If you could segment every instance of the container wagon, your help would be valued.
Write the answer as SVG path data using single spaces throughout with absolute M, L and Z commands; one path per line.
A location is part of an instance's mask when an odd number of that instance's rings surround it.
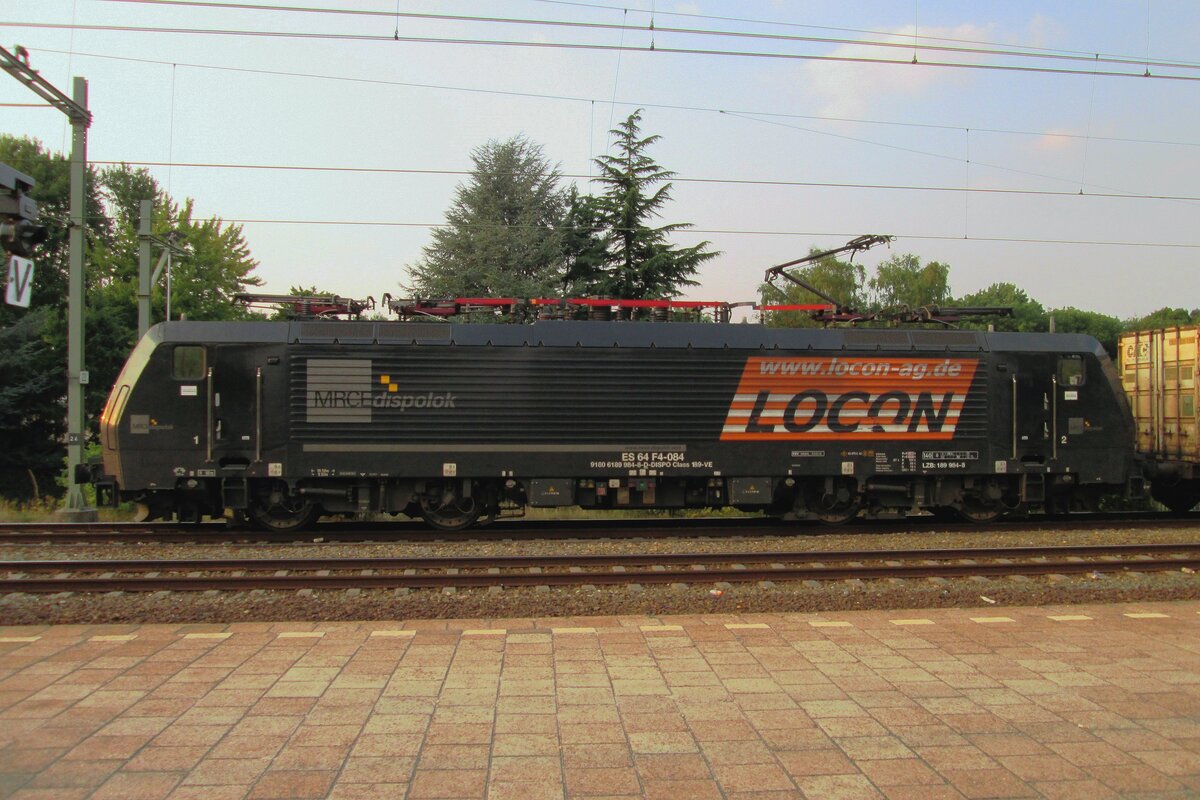
M 1163 329 L 1125 333 L 1119 339 L 1121 382 L 1132 412 L 1135 428 L 1135 449 L 1146 461 L 1152 496 L 1173 511 L 1183 512 L 1200 503 L 1200 419 L 1198 413 L 1200 396 L 1196 378 L 1200 367 L 1199 326 L 1177 326 Z

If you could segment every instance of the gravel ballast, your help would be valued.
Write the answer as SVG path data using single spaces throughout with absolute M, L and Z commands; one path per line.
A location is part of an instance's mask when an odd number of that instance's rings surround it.
M 539 617 L 775 612 L 835 612 L 844 610 L 1025 605 L 1200 599 L 1200 581 L 1195 573 L 1173 571 L 1152 573 L 1118 572 L 1060 578 L 1049 577 L 937 580 L 895 580 L 747 583 L 718 588 L 710 582 L 668 585 L 647 584 L 636 591 L 624 586 L 433 590 L 197 592 L 0 596 L 0 625 L 273 621 Z M 555 539 L 417 543 L 202 544 L 10 545 L 0 547 L 0 560 L 106 559 L 273 558 L 433 557 L 556 554 L 676 553 L 804 551 L 814 553 L 845 550 L 1064 545 L 1198 541 L 1200 528 L 1131 528 L 1095 531 L 995 530 L 874 534 L 833 530 L 813 536 L 714 537 L 595 540 Z

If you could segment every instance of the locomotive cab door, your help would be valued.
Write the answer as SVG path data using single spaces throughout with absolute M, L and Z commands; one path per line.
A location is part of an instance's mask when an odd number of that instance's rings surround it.
M 246 469 L 259 455 L 261 443 L 260 392 L 262 371 L 247 359 L 247 352 L 241 349 L 222 348 L 215 351 L 207 372 L 208 396 L 208 431 L 211 448 L 210 460 L 223 470 Z
M 1063 450 L 1072 446 L 1083 433 L 1087 424 L 1081 409 L 1086 408 L 1083 395 L 1087 378 L 1086 361 L 1082 355 L 1069 354 L 1058 356 L 1054 378 L 1051 410 L 1052 418 L 1052 452 L 1055 459 L 1064 457 Z
M 1052 458 L 1052 407 L 1054 400 L 1051 357 L 1038 354 L 1019 358 L 1012 379 L 1012 458 L 1027 464 L 1045 464 Z

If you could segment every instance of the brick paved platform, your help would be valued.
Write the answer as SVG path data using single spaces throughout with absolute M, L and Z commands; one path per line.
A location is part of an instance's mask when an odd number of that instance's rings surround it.
M 1023 798 L 1200 797 L 1200 602 L 1119 606 L 566 620 L 479 620 L 396 623 L 0 628 L 0 798 L 233 799 L 237 798 L 602 798 Z

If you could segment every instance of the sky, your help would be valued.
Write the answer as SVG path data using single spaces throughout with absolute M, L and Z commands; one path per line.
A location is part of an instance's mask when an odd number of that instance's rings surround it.
M 0 0 L 0 44 L 24 46 L 43 77 L 70 94 L 73 75 L 89 81 L 89 159 L 147 166 L 175 199 L 194 198 L 198 214 L 240 223 L 268 293 L 312 285 L 349 297 L 404 296 L 409 273 L 471 166 L 470 151 L 490 141 L 526 135 L 585 193 L 614 125 L 641 107 L 644 133 L 661 135 L 649 154 L 678 175 L 662 222 L 690 222 L 694 228 L 673 238 L 681 246 L 707 240 L 722 254 L 702 267 L 688 299 L 753 300 L 766 268 L 868 233 L 895 235 L 894 243 L 858 257 L 869 267 L 899 252 L 948 263 L 953 293 L 965 294 L 1002 281 L 1014 282 L 1048 307 L 1072 306 L 1130 318 L 1164 306 L 1200 307 L 1195 281 L 1200 237 L 1200 61 L 1190 61 L 1200 36 L 1200 5 L 1182 0 L 1097 0 L 1088 3 L 837 0 L 672 3 L 667 0 L 354 0 L 173 3 L 140 0 Z M 66 151 L 71 140 L 65 116 L 53 109 L 20 107 L 39 100 L 15 79 L 0 74 L 0 132 L 37 138 L 52 150 Z

